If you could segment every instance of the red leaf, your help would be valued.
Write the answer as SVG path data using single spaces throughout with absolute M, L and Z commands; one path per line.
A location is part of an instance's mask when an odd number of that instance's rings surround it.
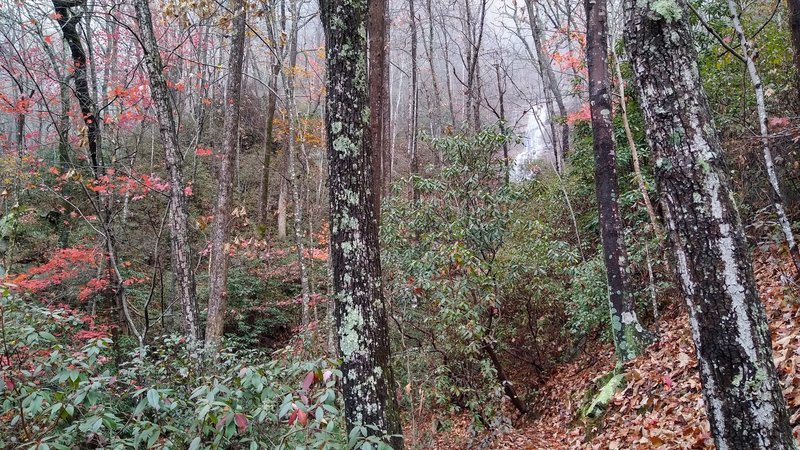
M 298 414 L 298 412 L 301 410 L 294 410 L 294 411 L 290 416 L 288 420 L 288 424 L 292 426 L 297 418 Z
M 308 392 L 310 388 L 314 381 L 315 375 L 313 371 L 310 371 L 305 377 L 303 382 L 302 385 L 302 389 L 307 392 Z
M 667 375 L 663 375 L 661 378 L 662 383 L 663 383 L 667 390 L 671 389 L 673 385 L 673 380 Z
M 308 422 L 308 414 L 304 411 L 302 409 L 298 409 L 297 411 L 298 415 L 298 419 L 299 423 L 303 426 L 306 426 Z
M 239 429 L 239 432 L 243 432 L 247 427 L 248 423 L 248 419 L 242 414 L 238 413 L 234 415 L 234 420 L 238 429 Z

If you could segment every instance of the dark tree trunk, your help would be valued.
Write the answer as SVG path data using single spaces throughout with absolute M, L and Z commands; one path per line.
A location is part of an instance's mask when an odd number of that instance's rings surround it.
M 383 185 L 386 181 L 382 171 L 389 143 L 390 110 L 388 48 L 388 40 L 389 24 L 387 6 L 388 0 L 368 0 L 369 72 L 368 76 L 369 86 L 369 107 L 371 112 L 369 130 L 373 149 L 372 156 L 372 166 L 374 170 L 375 214 L 376 219 L 380 222 L 381 195 L 385 190 Z
M 152 20 L 148 0 L 137 0 L 135 5 L 150 84 L 151 96 L 155 107 L 162 144 L 164 148 L 167 168 L 170 178 L 170 199 L 168 203 L 172 268 L 175 278 L 176 298 L 181 307 L 183 318 L 183 334 L 194 342 L 199 339 L 199 321 L 196 301 L 195 280 L 192 264 L 192 255 L 189 237 L 187 203 L 183 182 L 183 156 L 180 150 L 174 113 L 167 86 L 163 74 L 163 66 L 152 24 Z
M 401 427 L 393 386 L 387 319 L 381 284 L 381 271 L 377 223 L 374 206 L 375 201 L 372 148 L 370 144 L 367 83 L 366 64 L 366 38 L 358 30 L 366 26 L 367 0 L 322 0 L 320 7 L 323 26 L 325 30 L 328 85 L 326 100 L 326 123 L 329 169 L 329 185 L 332 265 L 336 323 L 342 360 L 345 415 L 348 431 L 358 425 L 365 426 L 368 433 L 374 435 L 401 435 Z M 391 438 L 392 448 L 403 448 L 402 438 Z
M 62 31 L 64 39 L 70 51 L 72 60 L 72 76 L 75 87 L 75 93 L 77 97 L 87 132 L 87 143 L 91 165 L 92 174 L 96 177 L 103 174 L 99 158 L 100 138 L 98 121 L 100 117 L 96 117 L 96 107 L 88 84 L 87 63 L 87 57 L 81 41 L 81 36 L 77 28 L 82 16 L 73 13 L 70 7 L 76 7 L 82 5 L 84 1 L 69 1 L 53 0 L 57 20 Z
M 698 71 L 697 59 L 685 0 L 679 0 L 668 7 L 657 1 L 627 0 L 626 5 L 626 45 L 632 60 L 649 143 L 656 159 L 656 178 L 674 246 L 681 288 L 688 306 L 705 401 L 717 449 L 795 449 L 791 427 L 772 357 L 771 341 L 764 307 L 760 302 L 741 221 L 730 186 L 721 148 Z
M 222 337 L 227 299 L 227 280 L 229 259 L 227 246 L 229 233 L 232 198 L 233 174 L 234 170 L 233 163 L 237 145 L 240 110 L 240 96 L 242 80 L 246 19 L 244 0 L 235 0 L 232 5 L 234 17 L 226 96 L 223 132 L 223 142 L 220 154 L 220 165 L 218 175 L 218 195 L 214 213 L 211 241 L 211 273 L 209 283 L 208 313 L 206 322 L 205 335 L 206 346 L 210 348 L 218 346 Z
M 607 274 L 611 323 L 617 356 L 623 361 L 629 360 L 641 354 L 649 343 L 650 337 L 640 324 L 635 311 L 635 302 L 630 292 L 630 278 L 628 270 L 628 255 L 624 240 L 623 223 L 618 204 L 619 192 L 617 176 L 616 146 L 612 121 L 612 107 L 607 56 L 607 11 L 606 0 L 585 0 L 587 23 L 587 60 L 589 80 L 589 92 L 595 159 L 595 182 L 605 266 Z
M 798 83 L 798 87 L 800 90 L 800 0 L 787 0 L 789 15 L 789 22 L 792 39 L 793 49 L 794 47 L 793 59 L 796 70 L 796 80 Z

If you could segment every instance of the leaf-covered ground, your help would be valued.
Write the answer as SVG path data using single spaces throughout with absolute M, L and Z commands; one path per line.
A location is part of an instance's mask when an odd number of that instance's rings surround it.
M 581 419 L 578 410 L 585 400 L 586 394 L 596 388 L 599 380 L 614 369 L 615 361 L 611 345 L 594 346 L 591 354 L 584 354 L 572 362 L 559 367 L 537 397 L 533 417 L 514 424 L 514 428 L 505 431 L 471 436 L 466 417 L 454 417 L 452 430 L 435 435 L 431 449 L 459 449 L 470 448 L 503 449 L 714 449 L 704 406 L 694 350 L 685 309 L 676 303 L 658 322 L 659 341 L 650 347 L 646 355 L 625 365 L 626 386 L 616 394 L 605 415 L 591 422 Z M 800 439 L 800 301 L 796 285 L 789 281 L 790 263 L 769 253 L 758 253 L 755 264 L 755 273 L 762 300 L 767 308 L 772 332 L 774 355 L 789 408 L 795 437 Z

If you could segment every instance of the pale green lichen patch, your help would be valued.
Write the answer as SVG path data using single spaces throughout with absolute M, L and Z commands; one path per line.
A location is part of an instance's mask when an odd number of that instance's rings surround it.
M 341 326 L 339 331 L 340 343 L 340 347 L 343 357 L 348 358 L 360 350 L 361 346 L 360 339 L 360 332 L 363 328 L 364 324 L 364 319 L 358 307 L 354 305 L 352 301 L 347 301 L 343 298 L 345 309 L 342 319 Z
M 683 13 L 681 8 L 675 0 L 656 0 L 650 5 L 650 9 L 659 16 L 665 19 L 669 23 L 679 20 Z

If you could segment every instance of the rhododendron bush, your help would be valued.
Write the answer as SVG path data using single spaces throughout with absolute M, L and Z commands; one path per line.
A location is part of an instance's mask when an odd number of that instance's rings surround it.
M 179 337 L 165 337 L 155 340 L 154 344 L 126 355 L 115 354 L 108 329 L 95 324 L 93 320 L 67 307 L 47 307 L 14 294 L 4 285 L 0 304 L 2 347 L 0 355 L 0 448 L 60 449 L 87 448 L 142 449 L 294 448 L 305 443 L 314 444 L 313 448 L 337 449 L 346 447 L 337 382 L 342 374 L 330 360 L 299 361 L 289 352 L 278 352 L 270 356 L 256 353 L 221 353 L 212 357 L 214 361 L 197 358 L 200 350 Z M 367 439 L 359 433 L 352 436 L 351 443 Z

